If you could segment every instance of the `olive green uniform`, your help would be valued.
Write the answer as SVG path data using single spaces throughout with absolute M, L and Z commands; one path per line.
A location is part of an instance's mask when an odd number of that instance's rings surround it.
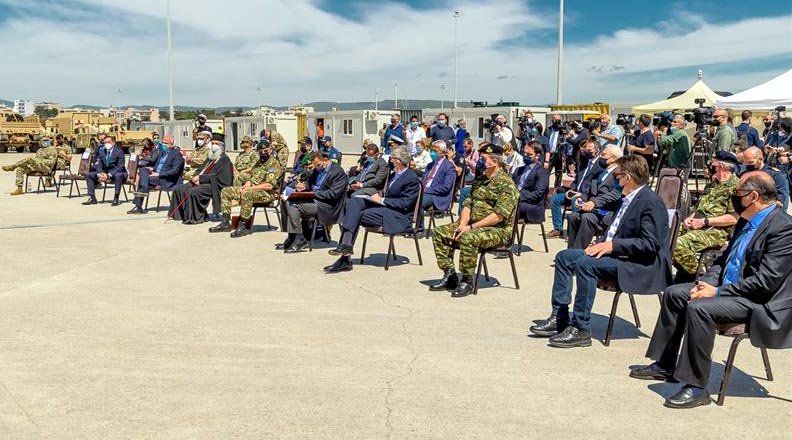
M 196 170 L 200 170 L 205 164 L 208 158 L 209 150 L 208 146 L 205 145 L 195 150 L 191 156 L 190 155 L 187 163 L 190 167 L 190 170 L 185 172 L 183 176 L 183 180 L 187 181 L 191 180 L 195 174 Z
M 734 129 L 728 125 L 720 125 L 717 129 L 712 142 L 712 154 L 714 151 L 723 150 L 732 152 L 734 151 L 735 133 Z
M 502 221 L 494 226 L 471 230 L 461 235 L 458 241 L 460 250 L 459 269 L 463 275 L 473 275 L 475 271 L 479 249 L 498 246 L 507 242 L 512 234 L 512 222 L 515 208 L 519 200 L 519 193 L 513 181 L 505 171 L 499 169 L 491 178 L 482 175 L 474 180 L 470 197 L 465 200 L 464 207 L 471 209 L 470 224 L 480 221 L 492 213 L 500 214 Z M 453 256 L 454 250 L 452 246 L 453 240 L 459 221 L 435 228 L 432 232 L 432 238 L 436 257 L 439 268 L 444 271 L 454 269 Z
M 58 149 L 54 146 L 44 148 L 40 148 L 33 156 L 29 156 L 17 162 L 13 167 L 16 173 L 16 177 L 15 181 L 17 188 L 23 185 L 25 175 L 34 172 L 40 172 L 44 173 L 51 172 L 59 155 Z
M 286 142 L 282 135 L 276 131 L 272 131 L 270 137 L 270 144 L 273 149 L 273 153 L 277 158 L 281 166 L 285 168 L 288 167 L 289 150 Z
M 242 170 L 246 170 L 255 166 L 259 160 L 259 154 L 255 150 L 251 149 L 246 152 L 243 152 L 238 155 L 234 163 L 234 167 L 238 173 L 236 175 L 234 179 L 234 186 L 240 186 L 246 182 L 249 181 L 253 171 L 247 172 L 241 172 Z
M 224 215 L 230 215 L 233 201 L 238 200 L 240 204 L 240 219 L 247 220 L 251 215 L 253 203 L 269 203 L 277 199 L 280 188 L 279 184 L 285 170 L 280 164 L 275 156 L 271 156 L 265 163 L 257 165 L 251 173 L 250 182 L 252 186 L 258 185 L 264 183 L 269 183 L 274 188 L 269 191 L 260 190 L 258 191 L 247 191 L 243 194 L 241 190 L 241 186 L 233 186 L 224 188 L 221 192 L 221 213 Z
M 673 256 L 673 261 L 690 274 L 695 274 L 698 266 L 698 254 L 705 249 L 725 244 L 732 232 L 734 226 L 724 227 L 707 227 L 695 230 L 687 230 L 682 224 L 679 234 Z M 733 173 L 725 182 L 714 182 L 707 185 L 695 211 L 695 218 L 711 218 L 733 213 L 734 209 L 731 202 L 731 197 L 735 190 L 739 180 Z

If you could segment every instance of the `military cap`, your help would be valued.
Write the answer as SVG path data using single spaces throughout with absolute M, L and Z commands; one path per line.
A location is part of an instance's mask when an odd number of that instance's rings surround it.
M 305 136 L 302 141 L 306 144 L 308 145 L 312 145 L 312 141 L 310 137 L 309 136 Z
M 492 144 L 488 144 L 479 148 L 478 152 L 480 153 L 489 154 L 502 155 L 503 153 L 503 147 Z
M 253 143 L 253 139 L 249 136 L 245 136 L 241 139 L 240 143 L 248 143 L 252 145 Z
M 269 140 L 265 138 L 264 138 L 260 140 L 256 146 L 257 149 L 266 148 L 270 147 L 271 144 Z
M 738 165 L 739 161 L 736 155 L 730 151 L 722 150 L 718 150 L 715 155 L 715 160 L 722 162 L 730 163 L 734 165 Z
M 322 138 L 322 142 L 332 142 L 332 138 L 329 136 L 325 136 Z

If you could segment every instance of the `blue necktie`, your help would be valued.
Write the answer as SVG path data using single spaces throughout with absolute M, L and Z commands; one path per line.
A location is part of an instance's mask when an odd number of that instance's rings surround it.
M 724 285 L 732 284 L 740 279 L 740 273 L 745 254 L 749 233 L 752 229 L 752 225 L 749 221 L 744 227 L 739 236 L 735 240 L 733 248 L 728 258 L 724 275 L 723 280 Z
M 111 153 L 109 151 L 107 152 L 106 153 L 106 157 L 105 162 L 106 166 L 109 166 Z

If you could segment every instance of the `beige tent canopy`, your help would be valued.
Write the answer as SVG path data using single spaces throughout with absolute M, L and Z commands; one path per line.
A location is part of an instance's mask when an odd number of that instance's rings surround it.
M 695 99 L 705 98 L 704 106 L 713 106 L 718 99 L 723 97 L 715 92 L 702 80 L 702 74 L 699 70 L 699 76 L 697 81 L 685 92 L 677 96 L 667 99 L 643 105 L 636 106 L 632 108 L 632 112 L 636 114 L 641 113 L 652 113 L 673 110 L 686 110 L 698 107 L 699 105 L 695 103 Z

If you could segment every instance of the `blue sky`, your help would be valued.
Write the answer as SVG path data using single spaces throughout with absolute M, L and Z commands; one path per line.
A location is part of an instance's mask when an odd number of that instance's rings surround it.
M 446 85 L 445 99 L 451 99 L 453 70 L 453 10 L 460 9 L 458 94 L 460 101 L 501 99 L 542 105 L 554 102 L 558 0 L 367 1 L 313 0 L 173 0 L 175 97 L 177 104 L 214 106 L 270 104 L 287 105 L 316 100 L 352 101 L 393 98 L 397 82 L 403 99 L 440 98 L 442 85 Z M 660 99 L 693 83 L 700 68 L 711 88 L 736 92 L 765 81 L 792 67 L 792 0 L 742 1 L 612 1 L 566 0 L 565 23 L 564 102 L 640 103 Z M 167 104 L 167 61 L 165 49 L 165 0 L 25 0 L 0 0 L 0 44 L 7 49 L 7 64 L 20 68 L 0 70 L 0 99 L 22 98 L 103 105 Z

